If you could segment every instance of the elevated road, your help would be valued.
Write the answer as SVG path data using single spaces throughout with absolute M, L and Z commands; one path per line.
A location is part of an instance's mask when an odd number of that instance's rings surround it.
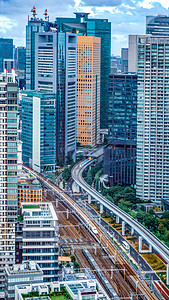
M 168 286 L 169 284 L 169 248 L 162 242 L 151 232 L 145 227 L 135 219 L 130 216 L 117 206 L 112 203 L 103 196 L 93 188 L 89 185 L 87 184 L 82 175 L 84 170 L 91 165 L 94 161 L 94 159 L 87 159 L 82 162 L 74 166 L 72 170 L 72 177 L 76 184 L 82 188 L 89 195 L 110 211 L 111 211 L 117 216 L 121 219 L 127 224 L 129 225 L 144 239 L 162 256 L 167 263 L 167 277 L 166 282 Z

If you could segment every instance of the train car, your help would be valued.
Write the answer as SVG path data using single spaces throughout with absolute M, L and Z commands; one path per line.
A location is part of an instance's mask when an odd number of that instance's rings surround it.
M 127 241 L 123 241 L 122 244 L 123 248 L 128 251 L 130 250 L 130 246 Z
M 97 231 L 96 227 L 91 227 L 93 233 L 97 235 L 98 233 L 98 229 Z
M 87 249 L 83 249 L 83 253 L 86 258 L 92 267 L 95 271 L 97 275 L 101 281 L 105 289 L 108 293 L 113 299 L 120 300 L 120 299 L 116 292 L 110 283 L 107 279 L 103 272 L 100 269 L 98 265 L 90 253 Z

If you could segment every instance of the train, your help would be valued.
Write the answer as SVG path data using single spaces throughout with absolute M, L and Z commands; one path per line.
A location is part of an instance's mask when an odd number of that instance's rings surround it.
M 116 292 L 110 283 L 107 279 L 103 272 L 100 269 L 98 265 L 88 250 L 84 248 L 83 251 L 83 253 L 86 258 L 92 267 L 95 271 L 97 275 L 101 281 L 106 291 L 109 295 L 112 298 L 116 300 L 120 300 L 120 299 Z

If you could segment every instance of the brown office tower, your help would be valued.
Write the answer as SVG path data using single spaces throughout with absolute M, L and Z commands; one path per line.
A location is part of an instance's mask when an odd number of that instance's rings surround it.
M 98 143 L 100 139 L 100 67 L 101 45 L 101 40 L 99 37 L 87 36 L 77 36 L 78 50 L 78 61 L 77 90 L 77 141 L 79 144 L 92 147 Z

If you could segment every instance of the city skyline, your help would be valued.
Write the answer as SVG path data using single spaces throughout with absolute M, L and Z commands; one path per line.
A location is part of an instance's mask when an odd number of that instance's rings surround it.
M 51 21 L 54 21 L 56 17 L 61 17 L 63 16 L 72 17 L 74 12 L 80 11 L 89 12 L 91 18 L 108 18 L 112 25 L 112 54 L 120 55 L 120 49 L 127 46 L 128 42 L 128 34 L 145 34 L 145 21 L 146 15 L 152 15 L 161 14 L 169 15 L 169 2 L 166 0 L 153 1 L 147 0 L 100 0 L 96 2 L 95 0 L 87 0 L 83 1 L 77 0 L 72 1 L 68 0 L 58 4 L 52 0 L 47 3 L 43 1 L 39 4 L 37 0 L 32 1 L 32 0 L 22 6 L 18 0 L 11 1 L 12 3 L 8 0 L 0 0 L 0 12 L 1 16 L 0 27 L 0 37 L 7 38 L 13 38 L 15 46 L 25 46 L 26 37 L 26 33 L 25 29 L 28 17 L 28 15 L 31 16 L 31 8 L 35 5 L 37 9 L 37 16 L 42 18 L 46 8 L 48 9 L 48 13 Z

